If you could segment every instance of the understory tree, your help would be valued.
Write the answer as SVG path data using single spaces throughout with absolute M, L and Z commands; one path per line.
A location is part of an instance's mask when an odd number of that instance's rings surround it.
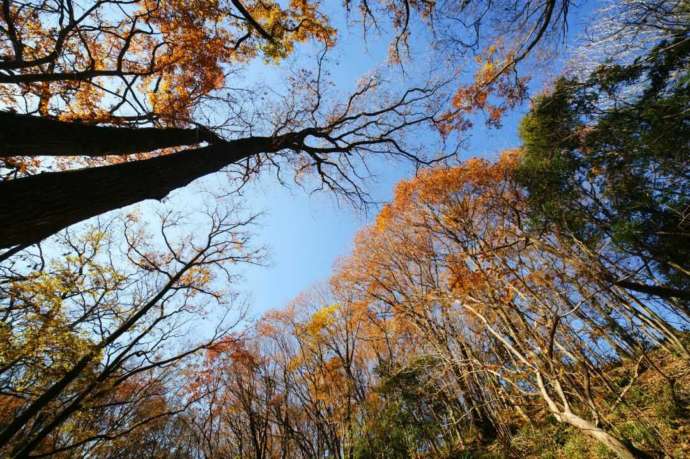
M 235 208 L 208 212 L 205 233 L 197 220 L 193 237 L 181 218 L 171 213 L 162 214 L 157 236 L 134 216 L 87 228 L 80 234 L 64 233 L 54 247 L 18 255 L 0 272 L 1 310 L 0 332 L 4 343 L 0 356 L 0 450 L 9 457 L 62 454 L 69 456 L 102 450 L 108 442 L 131 441 L 151 426 L 184 409 L 198 397 L 182 390 L 186 380 L 178 365 L 195 361 L 200 351 L 227 337 L 243 314 L 233 307 L 235 275 L 232 265 L 258 262 L 263 254 L 249 243 L 248 236 L 254 217 L 241 218 Z M 216 319 L 205 332 L 185 343 L 179 337 L 203 324 L 208 313 Z M 118 228 L 124 235 L 124 241 L 112 236 Z

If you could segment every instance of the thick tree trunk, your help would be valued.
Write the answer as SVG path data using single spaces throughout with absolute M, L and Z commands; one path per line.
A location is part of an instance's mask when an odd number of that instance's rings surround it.
M 71 225 L 106 212 L 148 199 L 161 199 L 173 190 L 184 186 L 196 179 L 255 154 L 275 152 L 303 139 L 304 134 L 289 134 L 278 137 L 253 137 L 153 158 L 114 165 L 61 172 L 46 173 L 0 183 L 0 248 L 7 248 L 17 245 L 34 243 Z
M 0 157 L 27 155 L 34 156 L 42 155 L 57 156 L 82 155 L 91 156 L 122 155 L 146 152 L 164 148 L 198 144 L 202 142 L 216 143 L 220 140 L 206 129 L 108 127 L 63 121 L 0 111 Z

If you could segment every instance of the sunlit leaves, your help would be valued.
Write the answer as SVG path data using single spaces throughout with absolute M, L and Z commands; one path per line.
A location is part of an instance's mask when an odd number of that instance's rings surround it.
M 4 68 L 17 69 L 17 73 L 3 84 L 22 84 L 22 96 L 2 91 L 13 106 L 20 107 L 22 98 L 31 105 L 36 104 L 42 115 L 57 115 L 61 118 L 97 122 L 121 123 L 133 116 L 156 119 L 165 124 L 189 123 L 202 98 L 224 87 L 231 67 L 244 64 L 262 54 L 267 60 L 276 60 L 291 54 L 296 43 L 315 39 L 332 46 L 335 34 L 315 3 L 295 0 L 287 9 L 274 2 L 249 2 L 240 9 L 231 2 L 212 0 L 176 0 L 156 1 L 142 0 L 124 3 L 107 1 L 88 6 L 83 4 L 69 12 L 58 2 L 29 2 L 21 7 L 10 6 L 10 16 L 4 20 L 9 30 L 0 36 L 0 46 L 6 56 Z M 259 24 L 269 36 L 260 36 L 252 22 Z

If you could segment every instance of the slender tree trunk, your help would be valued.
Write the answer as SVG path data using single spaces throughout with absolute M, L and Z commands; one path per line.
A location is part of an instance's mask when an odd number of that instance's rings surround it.
M 562 389 L 559 382 L 555 379 L 553 382 L 563 404 L 562 410 L 551 397 L 548 392 L 545 385 L 540 371 L 536 369 L 535 373 L 537 382 L 542 397 L 546 403 L 550 411 L 559 422 L 570 425 L 603 444 L 613 452 L 621 459 L 646 459 L 649 457 L 645 453 L 627 445 L 617 438 L 606 431 L 600 428 L 593 423 L 573 413 Z
M 66 373 L 57 381 L 50 386 L 0 432 L 0 447 L 5 446 L 32 418 L 36 416 L 54 400 L 63 393 L 66 388 L 79 377 L 82 373 L 94 360 L 101 350 L 112 344 L 123 335 L 132 329 L 142 317 L 146 315 L 165 295 L 193 265 L 203 252 L 200 252 L 171 278 L 148 302 L 121 324 L 109 335 L 88 352 Z
M 148 159 L 114 165 L 61 172 L 45 173 L 0 183 L 0 248 L 8 248 L 16 245 L 34 243 L 71 225 L 97 215 L 148 199 L 161 199 L 175 189 L 182 187 L 197 179 L 255 154 L 276 152 L 304 139 L 304 133 L 295 133 L 276 137 L 251 137 Z
M 198 144 L 202 142 L 216 143 L 221 140 L 206 129 L 158 128 L 140 128 L 99 126 L 73 122 L 67 122 L 45 118 L 0 111 L 0 157 L 28 155 L 71 156 L 83 155 L 90 156 L 121 155 L 146 152 L 164 148 Z
M 568 424 L 578 429 L 595 440 L 603 444 L 609 449 L 622 459 L 647 459 L 649 456 L 640 451 L 634 451 L 612 435 L 588 421 L 572 413 L 562 412 L 560 413 L 554 413 L 555 417 L 561 422 Z
M 677 298 L 683 300 L 690 300 L 690 291 L 670 287 L 644 284 L 623 280 L 614 281 L 614 285 L 630 290 L 650 295 L 668 299 L 673 298 Z

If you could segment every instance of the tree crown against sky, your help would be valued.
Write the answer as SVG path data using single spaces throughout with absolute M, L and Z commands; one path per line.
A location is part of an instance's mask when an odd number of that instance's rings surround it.
M 529 454 L 531 446 L 515 442 L 519 429 L 554 422 L 587 439 L 595 457 L 651 457 L 673 453 L 674 437 L 683 442 L 683 433 L 670 434 L 661 418 L 625 397 L 641 376 L 656 372 L 668 380 L 677 397 L 687 397 L 687 373 L 679 369 L 688 359 L 686 335 L 671 323 L 687 323 L 688 315 L 679 310 L 673 320 L 666 321 L 669 302 L 661 302 L 610 283 L 597 254 L 583 249 L 582 243 L 559 231 L 537 234 L 530 231 L 527 196 L 513 175 L 520 162 L 520 151 L 510 151 L 494 163 L 476 158 L 456 167 L 431 169 L 398 184 L 394 198 L 357 237 L 352 254 L 338 265 L 328 285 L 303 293 L 288 306 L 265 314 L 243 341 L 212 350 L 202 383 L 220 391 L 210 406 L 191 411 L 197 426 L 204 425 L 208 412 L 228 413 L 208 430 L 210 454 L 276 454 L 286 450 L 291 457 L 328 456 L 327 451 L 338 451 L 337 457 L 415 457 L 429 450 L 437 457 L 453 457 L 492 440 L 499 455 Z M 635 417 L 635 428 L 654 433 L 643 437 L 617 423 L 622 412 Z M 679 359 L 676 370 L 649 366 L 662 364 L 665 351 Z M 578 445 L 560 452 L 582 451 Z
M 103 16 L 75 2 L 3 2 L 4 62 L 16 68 L 1 72 L 13 101 L 27 102 L 2 113 L 5 164 L 0 215 L 10 223 L 0 228 L 4 251 L 0 274 L 0 333 L 10 344 L 0 355 L 0 448 L 11 457 L 77 455 L 135 457 L 143 452 L 184 457 L 375 457 L 456 456 L 489 446 L 505 455 L 529 451 L 514 440 L 523 429 L 551 427 L 620 457 L 673 456 L 683 440 L 683 404 L 687 397 L 687 268 L 677 256 L 684 237 L 681 157 L 667 157 L 669 147 L 683 147 L 687 29 L 682 2 L 616 2 L 619 39 L 655 29 L 643 43 L 594 71 L 584 65 L 536 98 L 522 126 L 524 144 L 495 160 L 454 161 L 458 144 L 480 118 L 498 128 L 527 97 L 528 76 L 557 49 L 572 12 L 568 2 L 369 1 L 338 4 L 223 2 L 99 2 Z M 359 202 L 367 199 L 360 179 L 374 159 L 402 158 L 420 171 L 397 185 L 394 198 L 356 239 L 352 256 L 342 261 L 327 288 L 306 294 L 249 326 L 236 304 L 237 272 L 264 259 L 247 237 L 256 217 L 225 206 L 232 188 L 215 189 L 196 200 L 214 209 L 184 229 L 177 212 L 104 218 L 49 236 L 72 224 L 148 198 L 161 199 L 196 179 L 230 167 L 245 183 L 272 170 L 300 179 L 312 172 L 316 184 Z M 388 38 L 388 64 L 343 92 L 331 84 L 329 66 L 348 13 L 352 29 Z M 279 85 L 267 76 L 268 97 L 253 87 L 235 87 L 242 69 L 255 74 L 257 60 L 283 62 L 304 47 L 313 59 L 298 61 Z M 128 35 L 108 37 L 117 18 L 134 23 Z M 670 218 L 638 219 L 640 201 Z M 443 62 L 419 76 L 423 53 Z M 44 15 L 44 27 L 32 31 L 26 18 Z M 638 397 L 643 388 L 653 388 L 655 406 Z M 98 90 L 127 84 L 134 84 L 99 99 Z M 630 212 L 637 218 L 632 228 L 619 228 Z M 224 38 L 233 43 L 235 55 L 219 44 Z M 597 208 L 588 192 L 606 197 Z M 434 47 L 420 50 L 418 36 Z M 660 122 L 670 112 L 676 124 Z M 157 237 L 139 227 L 160 229 Z M 644 197 L 650 183 L 658 193 Z M 31 37 L 48 45 L 41 51 Z M 185 214 L 198 206 L 177 207 Z
M 563 79 L 557 82 L 553 91 L 535 100 L 533 109 L 522 122 L 520 129 L 526 154 L 519 175 L 529 190 L 534 221 L 538 225 L 556 225 L 595 246 L 610 240 L 622 252 L 642 261 L 638 269 L 653 277 L 660 273 L 664 283 L 687 291 L 688 207 L 688 115 L 688 32 L 674 34 L 628 65 L 603 65 L 583 81 Z
M 247 179 L 266 166 L 290 166 L 298 176 L 311 170 L 325 187 L 360 201 L 365 196 L 358 182 L 368 158 L 382 154 L 426 165 L 454 153 L 429 152 L 429 145 L 409 143 L 411 129 L 427 125 L 444 137 L 470 128 L 469 114 L 486 110 L 490 124 L 498 124 L 504 112 L 525 98 L 525 79 L 516 73 L 517 64 L 566 18 L 568 3 L 524 4 L 523 8 L 501 9 L 491 4 L 475 7 L 418 2 L 345 4 L 341 12 L 357 10 L 365 31 L 373 32 L 382 22 L 392 29 L 392 61 L 402 63 L 413 21 L 432 29 L 443 26 L 462 14 L 475 18 L 456 36 L 442 36 L 432 42 L 445 46 L 454 61 L 475 54 L 480 62 L 473 83 L 459 85 L 454 75 L 387 92 L 380 77 L 370 77 L 345 97 L 332 97 L 325 91 L 327 83 L 321 54 L 313 71 L 297 74 L 287 82 L 291 90 L 278 106 L 257 98 L 257 90 L 234 86 L 234 73 L 259 54 L 270 60 L 286 57 L 298 43 L 313 39 L 327 48 L 334 45 L 335 31 L 315 3 L 293 2 L 285 10 L 275 3 L 245 3 L 239 2 L 98 2 L 88 7 L 76 2 L 4 3 L 3 74 L 4 100 L 8 107 L 21 113 L 3 113 L 3 122 L 13 133 L 2 154 L 11 178 L 38 164 L 34 156 L 129 156 L 128 165 L 113 164 L 111 169 L 88 168 L 72 174 L 23 177 L 3 185 L 10 202 L 32 199 L 39 214 L 78 201 L 77 189 L 91 189 L 98 204 L 78 203 L 79 209 L 40 220 L 8 205 L 3 211 L 4 220 L 17 223 L 3 235 L 5 247 L 35 242 L 64 227 L 100 213 L 151 198 L 159 198 L 201 176 L 240 162 Z M 186 174 L 163 172 L 151 180 L 149 190 L 115 190 L 125 175 L 138 182 L 170 167 Z M 479 28 L 508 17 L 516 26 L 480 39 Z M 192 155 L 185 154 L 185 146 L 209 144 Z M 165 159 L 146 153 L 166 149 L 174 153 Z M 18 234 L 19 225 L 36 227 L 34 234 Z M 69 168 L 73 161 L 58 160 L 44 162 Z M 58 189 L 57 193 L 28 196 L 40 189 Z M 44 132 L 40 142 L 30 134 L 34 131 Z M 500 43 L 509 36 L 513 47 Z M 471 40 L 464 38 L 467 32 L 477 35 Z

